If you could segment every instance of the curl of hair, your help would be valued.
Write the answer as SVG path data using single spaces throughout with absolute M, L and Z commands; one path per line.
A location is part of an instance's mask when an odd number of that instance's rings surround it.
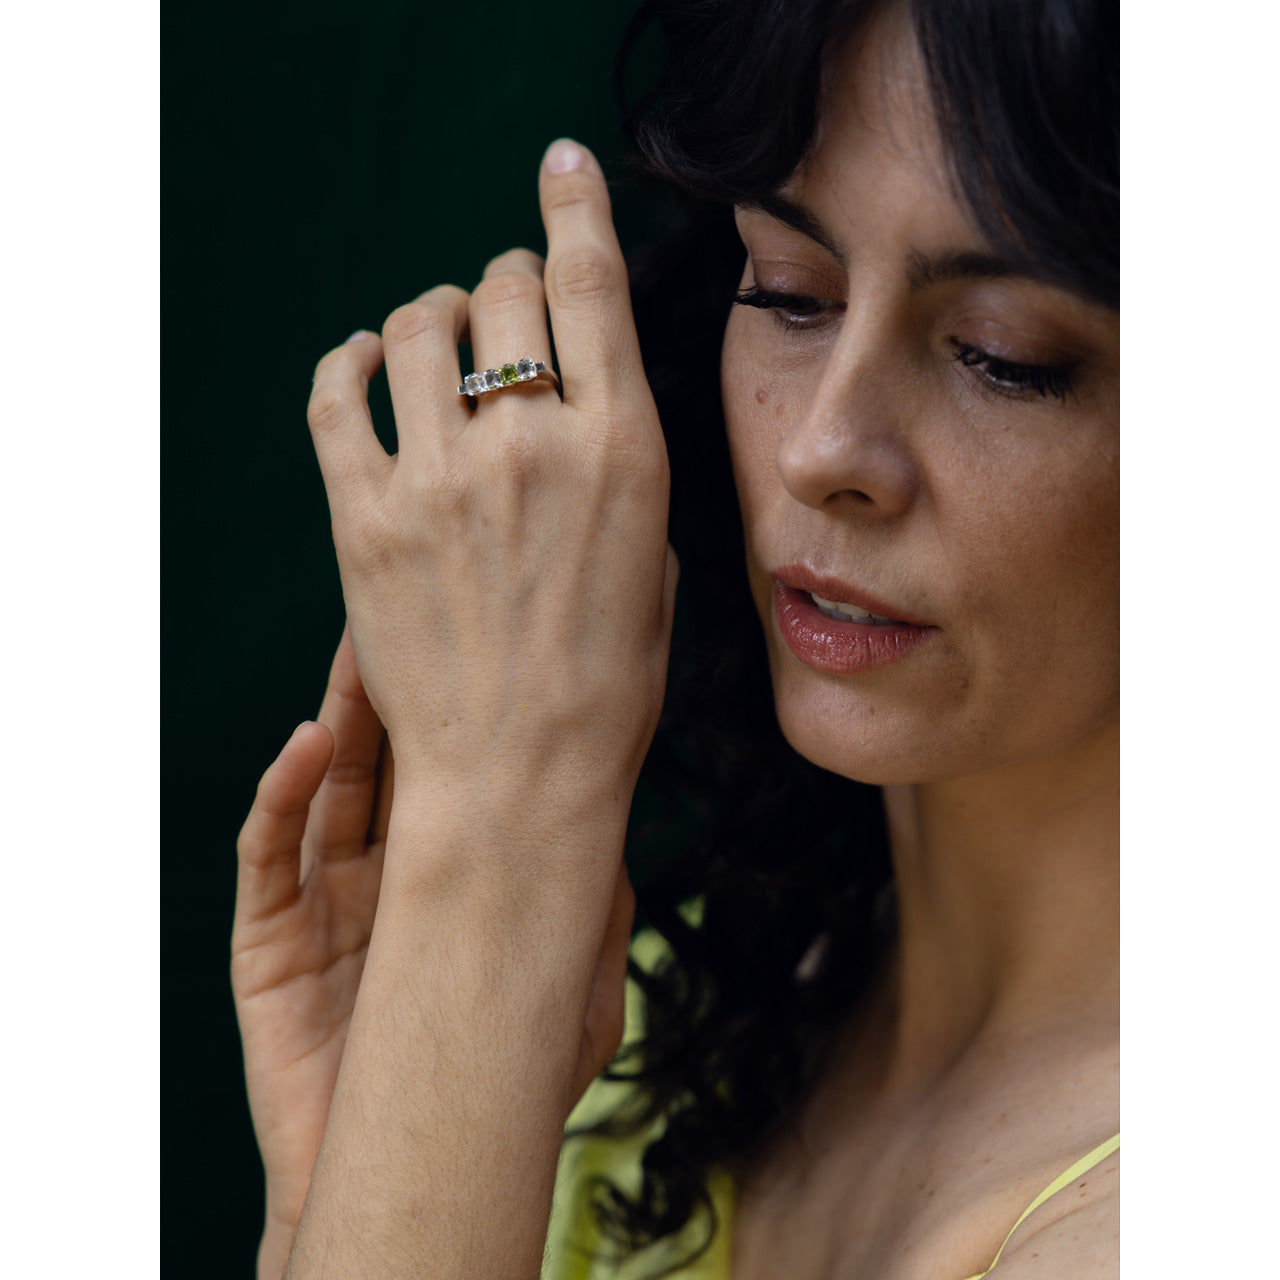
M 880 792 L 812 767 L 785 744 L 775 718 L 764 646 L 743 571 L 743 544 L 719 399 L 718 349 L 745 258 L 732 224 L 732 205 L 779 188 L 803 160 L 815 136 L 826 61 L 882 7 L 874 0 L 648 0 L 633 23 L 619 59 L 619 81 L 645 25 L 656 22 L 667 42 L 666 74 L 629 110 L 626 121 L 643 169 L 683 195 L 668 235 L 632 260 L 633 301 L 646 368 L 664 426 L 672 466 L 671 533 L 682 571 L 667 709 L 645 771 L 668 805 L 662 824 L 666 863 L 639 891 L 641 917 L 670 943 L 671 960 L 654 974 L 630 968 L 646 997 L 646 1038 L 611 1064 L 608 1076 L 633 1082 L 632 1105 L 591 1131 L 604 1135 L 636 1132 L 661 1117 L 666 1127 L 645 1151 L 638 1195 L 605 1184 L 595 1200 L 600 1224 L 623 1248 L 634 1249 L 673 1234 L 711 1207 L 705 1179 L 712 1168 L 741 1169 L 771 1141 L 817 1078 L 837 1031 L 868 987 L 895 933 L 892 879 Z M 911 0 L 910 7 L 957 193 L 998 252 L 1096 301 L 1118 306 L 1118 11 L 1114 0 Z

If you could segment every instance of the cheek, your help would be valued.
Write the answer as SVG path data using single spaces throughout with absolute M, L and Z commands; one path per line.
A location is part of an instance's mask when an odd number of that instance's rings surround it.
M 1119 555 L 1119 433 L 1113 415 L 1083 408 L 1075 413 L 1050 411 L 1037 404 L 987 404 L 969 400 L 956 407 L 937 406 L 916 424 L 915 446 L 925 478 L 928 512 L 949 583 L 973 606 L 989 605 L 992 619 L 1017 617 L 1044 630 L 1078 630 L 1094 608 L 1115 614 Z
M 1119 544 L 1119 502 L 1117 470 L 1110 465 L 1100 441 L 1096 453 L 1088 459 L 1062 458 L 1057 466 L 1045 466 L 1043 459 L 1009 467 L 1003 476 L 998 471 L 982 489 L 993 510 L 989 526 L 977 532 L 1001 576 L 1019 578 L 1028 597 L 1038 600 L 1040 609 L 1050 611 L 1065 630 L 1075 629 L 1097 609 L 1115 613 L 1118 590 Z M 975 524 L 980 520 L 975 502 Z
M 721 361 L 722 402 L 734 475 L 744 519 L 749 525 L 752 515 L 779 484 L 776 461 L 777 445 L 785 433 L 793 398 L 785 381 L 777 376 L 776 361 L 752 342 L 746 326 L 739 321 L 740 308 L 735 308 L 727 328 Z
M 952 583 L 979 700 L 1001 706 L 1029 733 L 1060 730 L 1067 735 L 1076 719 L 1086 724 L 1111 711 L 1118 693 L 1119 570 L 1118 498 L 1114 473 L 1094 466 L 1047 473 L 1030 468 L 988 476 L 997 483 L 983 486 L 966 505 L 968 520 L 953 523 Z

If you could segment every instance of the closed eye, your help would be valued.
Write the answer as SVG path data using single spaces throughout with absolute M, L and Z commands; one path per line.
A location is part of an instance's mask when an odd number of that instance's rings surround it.
M 956 359 L 963 367 L 974 369 L 977 377 L 984 387 L 1003 395 L 1021 398 L 1032 395 L 1064 401 L 1074 390 L 1072 367 L 1068 365 L 1048 366 L 1017 363 L 993 356 L 980 349 L 956 339 L 951 339 Z
M 811 296 L 777 292 L 754 285 L 737 291 L 734 303 L 769 311 L 785 331 L 808 330 L 822 327 L 844 312 L 844 304 Z

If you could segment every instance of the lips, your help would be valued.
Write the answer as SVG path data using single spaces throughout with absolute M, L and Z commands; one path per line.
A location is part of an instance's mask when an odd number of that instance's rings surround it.
M 783 640 L 798 661 L 817 669 L 840 674 L 849 674 L 894 663 L 938 633 L 938 628 L 884 601 L 874 599 L 849 584 L 810 572 L 802 566 L 788 566 L 775 572 L 775 614 Z

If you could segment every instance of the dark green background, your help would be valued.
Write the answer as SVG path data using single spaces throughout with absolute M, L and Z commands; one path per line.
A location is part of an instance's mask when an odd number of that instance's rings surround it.
M 169 5 L 163 29 L 163 715 L 163 1261 L 166 1275 L 251 1276 L 262 1207 L 261 1173 L 248 1116 L 228 976 L 235 840 L 258 778 L 298 721 L 315 714 L 343 614 L 324 493 L 304 419 L 314 361 L 357 327 L 378 328 L 390 310 L 436 282 L 474 283 L 488 258 L 517 243 L 544 250 L 534 182 L 540 154 L 551 138 L 571 134 L 596 149 L 612 179 L 620 175 L 621 131 L 612 88 L 612 59 L 634 7 L 630 0 L 440 6 L 427 2 L 247 4 L 240 0 L 215 7 Z M 616 192 L 624 244 L 647 235 L 653 215 Z M 390 408 L 379 384 L 373 406 L 386 439 Z M 636 71 L 642 82 L 661 54 L 647 48 Z

